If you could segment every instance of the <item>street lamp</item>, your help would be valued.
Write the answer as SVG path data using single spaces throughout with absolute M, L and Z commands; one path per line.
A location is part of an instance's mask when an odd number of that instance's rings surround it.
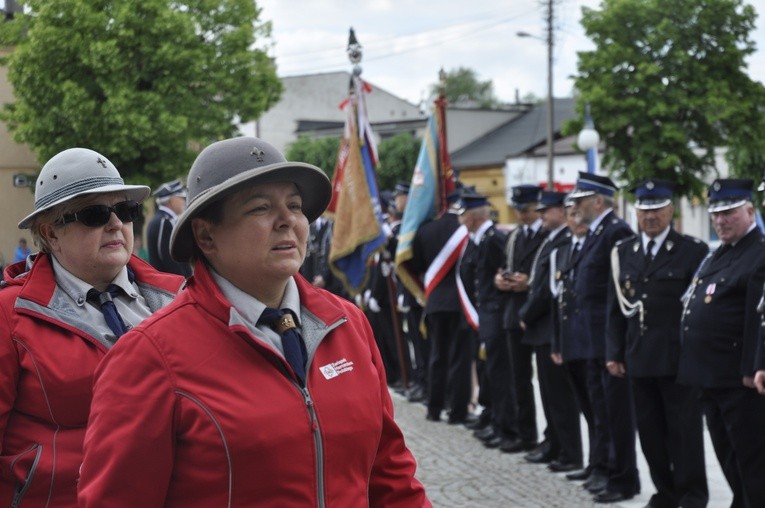
M 577 139 L 577 144 L 580 149 L 585 152 L 587 156 L 588 168 L 588 173 L 595 173 L 597 169 L 596 159 L 597 157 L 597 149 L 600 142 L 600 138 L 599 133 L 595 130 L 593 120 L 591 115 L 589 103 L 585 103 L 585 112 L 584 127 L 579 133 Z
M 526 37 L 535 38 L 546 42 L 547 46 L 547 150 L 547 186 L 550 191 L 554 191 L 554 155 L 553 151 L 554 129 L 553 85 L 553 70 L 552 66 L 553 44 L 552 17 L 552 0 L 548 1 L 548 23 L 547 38 L 542 38 L 523 31 L 516 32 L 518 37 Z

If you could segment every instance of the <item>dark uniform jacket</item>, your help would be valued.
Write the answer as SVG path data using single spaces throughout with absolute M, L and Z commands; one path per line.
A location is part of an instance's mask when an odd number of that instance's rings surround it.
M 611 250 L 617 242 L 634 234 L 628 224 L 611 211 L 602 220 L 594 232 L 590 233 L 583 246 L 574 286 L 575 293 L 580 301 L 581 311 L 584 315 L 587 336 L 591 350 L 591 358 L 605 358 L 606 315 L 608 286 L 611 282 L 610 261 Z
M 519 225 L 509 236 L 505 248 L 506 257 L 504 268 L 510 272 L 518 272 L 526 274 L 530 274 L 533 261 L 537 250 L 548 233 L 540 229 L 529 240 L 524 236 L 523 227 Z M 520 322 L 519 313 L 520 309 L 526 301 L 528 292 L 509 292 L 508 299 L 503 318 L 504 329 L 516 331 L 520 331 Z
M 418 229 L 412 243 L 412 259 L 409 264 L 413 272 L 424 276 L 428 268 L 452 235 L 460 226 L 457 215 L 448 212 L 439 218 L 422 224 Z M 432 291 L 425 302 L 424 311 L 427 314 L 438 312 L 462 312 L 460 305 L 456 282 L 456 265 L 440 282 Z
M 527 325 L 521 342 L 536 346 L 551 345 L 554 333 L 554 329 L 552 316 L 554 308 L 552 295 L 550 287 L 550 255 L 557 248 L 570 248 L 572 235 L 568 228 L 562 228 L 551 241 L 549 235 L 542 243 L 537 252 L 532 268 L 528 296 L 526 301 L 519 311 L 520 319 Z
M 174 224 L 174 220 L 171 214 L 159 207 L 149 223 L 147 229 L 147 248 L 149 256 L 149 263 L 157 270 L 168 273 L 173 273 L 187 277 L 191 275 L 192 270 L 190 264 L 178 262 L 171 258 L 169 248 L 171 235 Z
M 618 274 L 619 290 L 628 303 L 642 302 L 643 310 L 642 329 L 639 311 L 629 318 L 624 316 L 617 300 L 616 285 L 609 284 L 609 311 L 607 325 L 607 345 L 606 360 L 625 363 L 628 375 L 632 377 L 676 376 L 680 350 L 680 324 L 683 307 L 681 298 L 690 284 L 696 270 L 708 251 L 707 245 L 695 238 L 670 230 L 652 262 L 647 264 L 640 234 L 618 243 L 614 249 L 618 257 L 618 265 L 611 268 Z
M 741 387 L 743 376 L 752 376 L 754 369 L 755 354 L 760 323 L 757 307 L 762 296 L 765 277 L 765 236 L 756 226 L 734 246 L 720 255 L 715 254 L 703 263 L 696 277 L 682 322 L 682 347 L 677 380 L 682 383 L 705 388 L 714 387 Z
M 505 254 L 504 247 L 508 237 L 492 225 L 484 233 L 474 254 L 476 261 L 475 290 L 478 304 L 477 309 L 480 321 L 479 334 L 484 341 L 494 337 L 503 336 L 503 325 L 502 314 L 507 302 L 507 293 L 498 290 L 494 284 L 494 278 L 497 272 L 505 264 Z
M 573 243 L 558 247 L 551 254 L 550 268 L 554 273 L 557 295 L 553 295 L 557 311 L 554 315 L 555 333 L 553 337 L 552 352 L 561 354 L 563 361 L 567 362 L 592 358 L 592 353 L 587 340 L 584 318 L 584 314 L 581 309 L 581 302 L 575 291 L 576 274 L 581 260 L 581 251 L 573 253 Z

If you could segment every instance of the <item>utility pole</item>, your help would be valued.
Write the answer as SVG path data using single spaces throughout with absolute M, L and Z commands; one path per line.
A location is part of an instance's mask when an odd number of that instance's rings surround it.
M 554 43 L 553 20 L 553 4 L 554 0 L 547 0 L 547 36 L 546 40 L 547 44 L 547 181 L 547 186 L 549 191 L 554 191 L 554 151 L 553 147 L 554 137 L 554 118 L 553 95 L 553 49 Z

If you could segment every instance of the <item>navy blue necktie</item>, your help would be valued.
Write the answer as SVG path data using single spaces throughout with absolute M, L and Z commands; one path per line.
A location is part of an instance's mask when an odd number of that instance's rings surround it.
M 113 301 L 113 297 L 116 297 L 120 293 L 121 288 L 114 284 L 110 284 L 105 291 L 101 292 L 94 288 L 88 291 L 87 296 L 88 301 L 91 301 L 98 305 L 104 317 L 107 324 L 114 334 L 117 339 L 127 331 L 127 327 L 119 314 Z
M 263 323 L 274 329 L 281 336 L 284 355 L 286 360 L 290 365 L 302 384 L 304 384 L 306 375 L 305 371 L 306 355 L 305 346 L 298 332 L 291 312 L 287 309 L 283 309 L 266 308 L 261 315 L 258 322 Z

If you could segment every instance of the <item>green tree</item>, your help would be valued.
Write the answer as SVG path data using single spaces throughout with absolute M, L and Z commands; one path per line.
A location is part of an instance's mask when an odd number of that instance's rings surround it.
M 416 162 L 420 142 L 409 134 L 403 133 L 381 141 L 378 146 L 378 154 L 379 162 L 377 170 L 378 188 L 392 190 L 398 180 L 410 181 Z M 285 157 L 289 160 L 306 162 L 323 169 L 330 179 L 333 177 L 341 139 L 336 137 L 324 138 L 310 138 L 306 136 L 301 136 L 287 147 Z
M 456 105 L 470 103 L 474 103 L 483 108 L 493 108 L 498 106 L 500 102 L 494 94 L 492 80 L 480 81 L 475 71 L 464 67 L 460 67 L 447 72 L 445 76 L 444 94 L 449 104 Z M 436 97 L 439 94 L 440 84 L 435 84 L 431 86 L 431 94 Z
M 406 133 L 402 133 L 386 139 L 381 142 L 378 147 L 380 163 L 378 169 L 378 182 L 381 189 L 393 190 L 397 181 L 401 181 L 410 182 L 416 163 L 421 141 L 415 138 L 410 134 Z
M 71 146 L 87 146 L 107 155 L 127 179 L 153 184 L 186 172 L 194 155 L 194 147 L 236 134 L 235 122 L 255 119 L 277 101 L 283 89 L 274 65 L 263 49 L 253 48 L 270 43 L 270 23 L 259 21 L 260 11 L 252 0 L 190 0 L 175 2 L 163 0 L 27 0 L 27 12 L 0 27 L 0 40 L 18 42 L 6 62 L 17 102 L 7 105 L 0 118 L 7 122 L 16 141 L 30 146 L 41 161 Z M 18 26 L 24 26 L 24 35 L 19 37 Z
M 312 138 L 305 136 L 300 136 L 297 140 L 288 145 L 285 151 L 285 157 L 287 160 L 304 162 L 315 165 L 324 171 L 331 180 L 333 176 L 337 160 L 340 143 L 340 137 Z
M 600 10 L 584 8 L 582 24 L 596 49 L 579 53 L 578 73 L 575 77 L 579 111 L 589 101 L 597 128 L 606 145 L 603 163 L 618 178 L 631 184 L 648 177 L 661 177 L 677 182 L 679 191 L 686 195 L 702 196 L 703 181 L 717 174 L 715 150 L 726 146 L 733 174 L 760 177 L 765 149 L 765 122 L 762 118 L 765 88 L 747 76 L 745 58 L 756 50 L 749 34 L 755 27 L 756 12 L 740 0 L 603 0 Z M 581 126 L 581 121 L 566 125 L 566 132 L 575 133 Z

